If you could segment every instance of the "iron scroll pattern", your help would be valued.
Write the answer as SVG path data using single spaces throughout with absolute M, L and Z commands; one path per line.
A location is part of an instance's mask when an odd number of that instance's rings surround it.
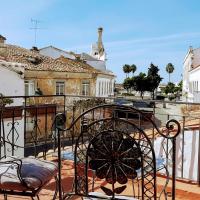
M 107 188 L 103 186 L 100 188 L 108 195 L 114 197 L 115 193 L 119 194 L 123 192 L 126 188 L 126 184 L 128 181 L 128 179 L 135 179 L 137 176 L 137 170 L 141 169 L 142 164 L 141 159 L 142 155 L 139 147 L 135 141 L 130 137 L 123 137 L 123 133 L 110 130 L 107 130 L 94 137 L 90 143 L 88 150 L 88 155 L 90 160 L 89 163 L 89 169 L 95 170 L 97 178 L 106 180 L 106 182 L 112 185 L 112 189 Z M 123 186 L 115 188 L 115 184 L 116 182 Z
M 87 132 L 85 131 L 81 132 L 76 142 L 75 149 L 75 193 L 88 196 L 90 189 L 89 182 L 91 182 L 89 174 L 91 170 L 95 172 L 97 179 L 102 179 L 100 186 L 103 192 L 115 199 L 115 196 L 126 191 L 127 184 L 132 184 L 133 192 L 130 196 L 140 199 L 156 199 L 156 169 L 155 154 L 151 142 L 145 133 L 132 123 L 126 120 L 115 118 L 107 118 L 95 121 L 88 126 Z M 137 187 L 135 186 L 134 181 L 137 181 Z
M 147 122 L 149 122 L 152 126 L 156 133 L 154 136 L 158 135 L 167 139 L 174 139 L 179 135 L 181 131 L 181 127 L 179 122 L 175 119 L 171 119 L 166 122 L 166 129 L 164 130 L 160 130 L 157 125 L 155 121 L 150 117 L 149 117 L 142 111 L 135 108 L 131 106 L 118 105 L 114 104 L 104 104 L 91 108 L 84 112 L 72 121 L 71 125 L 68 128 L 64 129 L 65 131 L 74 129 L 72 135 L 76 135 L 79 130 L 79 128 L 77 128 L 77 132 L 76 133 L 76 128 L 77 124 L 82 123 L 79 121 L 83 120 L 87 121 L 87 125 L 97 120 L 108 117 L 118 117 L 116 118 L 120 117 L 116 115 L 116 111 L 121 111 L 128 114 L 138 115 L 138 117 L 136 117 L 139 122 L 137 125 L 139 128 L 144 129 L 142 128 L 140 123 L 142 118 Z M 125 115 L 127 116 L 123 119 L 130 120 L 129 115 Z M 150 138 L 153 139 L 155 138 Z
M 89 145 L 93 138 L 107 131 L 112 132 L 121 133 L 125 138 L 129 136 L 139 145 L 142 156 L 142 165 L 141 170 L 136 171 L 138 176 L 140 172 L 140 178 L 136 177 L 133 181 L 137 182 L 138 187 L 135 188 L 133 183 L 133 194 L 132 196 L 138 199 L 156 199 L 156 164 L 155 153 L 153 149 L 153 142 L 156 136 L 162 137 L 171 143 L 171 151 L 172 153 L 171 158 L 173 166 L 172 167 L 172 199 L 175 200 L 175 190 L 176 168 L 176 137 L 180 134 L 181 126 L 176 120 L 172 119 L 166 123 L 166 128 L 162 130 L 158 128 L 154 119 L 147 116 L 141 111 L 134 108 L 135 107 L 110 104 L 103 104 L 89 109 L 81 114 L 76 119 L 75 117 L 69 127 L 61 130 L 70 133 L 72 138 L 77 138 L 76 143 L 72 142 L 72 147 L 75 154 L 74 158 L 75 164 L 75 173 L 74 186 L 73 190 L 76 195 L 88 195 L 88 193 L 92 188 L 88 186 L 91 180 L 88 180 L 89 169 L 90 169 L 89 165 L 91 158 L 87 151 Z M 151 125 L 152 132 L 149 134 L 144 132 L 145 128 L 141 126 L 141 118 Z M 118 110 L 126 114 L 122 116 L 117 115 Z M 134 120 L 128 116 L 133 115 Z M 141 190 L 137 189 L 138 188 L 142 188 Z M 140 123 L 136 123 L 137 120 Z

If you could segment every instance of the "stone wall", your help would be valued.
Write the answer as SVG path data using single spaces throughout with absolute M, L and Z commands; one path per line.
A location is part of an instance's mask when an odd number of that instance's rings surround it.
M 72 95 L 82 95 L 81 91 L 82 87 L 82 81 L 85 80 L 89 80 L 90 82 L 90 96 L 95 96 L 96 82 L 96 77 L 92 76 L 92 74 L 86 73 L 75 73 L 61 72 L 57 72 L 47 71 L 49 72 L 43 71 L 25 71 L 25 80 L 34 80 L 35 82 L 36 87 L 39 87 L 41 91 L 42 91 L 44 95 L 55 95 L 56 81 L 65 81 L 65 94 Z

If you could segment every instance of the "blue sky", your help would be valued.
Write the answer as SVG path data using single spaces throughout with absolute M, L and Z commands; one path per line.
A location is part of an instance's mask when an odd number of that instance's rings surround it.
M 7 38 L 7 42 L 29 48 L 34 45 L 34 32 L 30 29 L 33 25 L 31 23 L 31 18 L 40 20 L 39 26 L 42 30 L 38 30 L 37 39 L 37 46 L 40 47 L 51 45 L 67 50 L 78 52 L 90 52 L 91 44 L 97 41 L 97 28 L 101 25 L 104 29 L 103 38 L 104 44 L 108 57 L 107 67 L 117 75 L 117 82 L 122 82 L 125 77 L 121 67 L 125 64 L 136 64 L 137 68 L 136 74 L 140 72 L 146 72 L 151 62 L 158 66 L 164 83 L 168 81 L 168 76 L 164 68 L 169 61 L 174 64 L 175 70 L 171 77 L 172 81 L 177 82 L 181 79 L 183 60 L 190 45 L 195 48 L 200 47 L 200 14 L 199 10 L 200 6 L 199 0 L 139 0 L 27 0 L 0 0 L 1 5 L 0 20 L 0 33 Z

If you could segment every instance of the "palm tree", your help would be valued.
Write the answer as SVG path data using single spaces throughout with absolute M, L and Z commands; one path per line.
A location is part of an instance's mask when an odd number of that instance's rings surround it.
M 174 69 L 174 65 L 172 63 L 168 63 L 166 67 L 166 70 L 169 75 L 169 83 L 170 81 L 170 74 L 173 73 Z
M 128 74 L 128 76 L 131 71 L 131 66 L 127 64 L 126 63 L 123 67 L 123 70 L 126 75 L 126 79 L 127 78 L 127 74 Z
M 129 67 L 131 67 L 131 70 L 133 74 L 134 74 L 137 69 L 136 65 L 134 64 L 133 64 Z

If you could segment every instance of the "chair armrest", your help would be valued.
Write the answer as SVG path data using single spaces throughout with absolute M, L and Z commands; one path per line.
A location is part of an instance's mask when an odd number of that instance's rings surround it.
M 14 164 L 18 167 L 21 167 L 22 163 L 22 160 L 19 158 L 11 156 L 9 156 L 5 158 L 0 160 L 0 167 L 1 169 L 1 165 L 9 164 L 12 165 L 10 164 Z

